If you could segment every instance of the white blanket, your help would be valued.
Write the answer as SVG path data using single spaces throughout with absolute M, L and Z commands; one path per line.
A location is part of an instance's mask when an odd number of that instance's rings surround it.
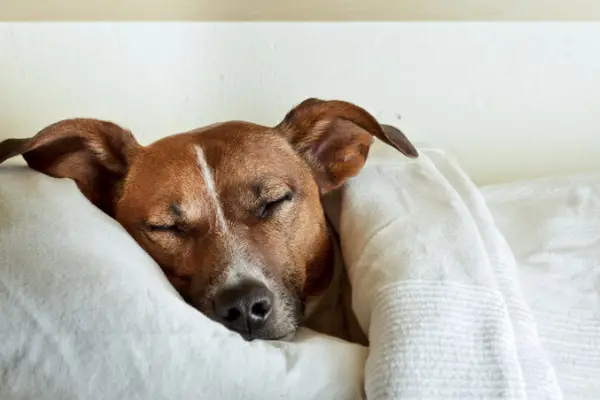
M 540 255 L 538 260 L 564 274 L 569 267 L 569 246 L 584 249 L 576 271 L 586 273 L 562 295 L 585 288 L 585 294 L 577 298 L 578 314 L 553 318 L 551 313 L 563 298 L 550 299 L 558 289 L 556 281 L 546 293 L 541 282 L 525 282 L 532 285 L 530 301 L 543 300 L 533 315 L 523 296 L 530 289 L 518 280 L 515 257 L 494 220 L 481 193 L 459 167 L 439 152 L 422 150 L 422 158 L 412 161 L 391 155 L 371 161 L 361 174 L 346 185 L 341 194 L 342 207 L 338 229 L 354 293 L 353 305 L 360 323 L 369 333 L 371 345 L 365 373 L 367 398 L 371 399 L 426 398 L 461 399 L 473 398 L 538 399 L 562 399 L 561 382 L 568 386 L 570 399 L 577 395 L 599 397 L 600 366 L 598 362 L 599 316 L 600 214 L 599 199 L 600 177 L 596 177 L 595 190 L 588 187 L 560 200 L 562 208 L 553 209 L 531 184 L 524 183 L 519 191 L 508 186 L 488 191 L 488 195 L 497 205 L 498 213 L 515 246 Z M 510 201 L 528 195 L 530 214 L 540 200 L 539 218 L 558 212 L 563 214 L 545 235 L 537 234 L 536 220 Z M 543 252 L 548 247 L 568 253 L 566 258 Z M 556 349 L 575 354 L 552 354 L 555 367 L 549 359 L 547 351 Z M 554 368 L 573 376 L 559 376 L 571 381 L 559 382 Z M 539 339 L 536 317 L 547 337 Z M 540 186 L 547 192 L 552 192 L 553 185 Z M 565 307 L 558 307 L 567 313 L 575 298 Z M 594 215 L 589 222 L 581 220 Z M 575 391 L 576 380 L 581 386 Z
M 499 228 L 504 234 L 516 258 L 524 295 L 535 319 L 542 344 L 554 366 L 563 395 L 568 399 L 600 399 L 600 173 L 542 179 L 485 188 L 483 194 Z

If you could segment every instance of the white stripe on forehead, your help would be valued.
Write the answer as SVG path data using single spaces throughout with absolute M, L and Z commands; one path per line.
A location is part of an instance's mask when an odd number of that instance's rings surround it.
M 216 211 L 217 220 L 223 232 L 228 232 L 228 227 L 220 200 L 216 188 L 213 174 L 211 169 L 206 160 L 203 149 L 199 146 L 194 146 L 196 151 L 197 161 L 201 171 L 209 196 L 215 207 Z
M 212 171 L 206 160 L 204 150 L 199 146 L 195 146 L 197 158 L 197 162 L 202 174 L 206 188 L 211 200 L 214 204 L 218 223 L 223 233 L 227 248 L 228 256 L 231 258 L 227 269 L 227 274 L 225 286 L 233 286 L 241 280 L 252 278 L 264 283 L 269 287 L 270 286 L 263 272 L 260 268 L 258 263 L 248 258 L 248 254 L 243 251 L 244 245 L 229 229 L 223 210 L 216 187 Z

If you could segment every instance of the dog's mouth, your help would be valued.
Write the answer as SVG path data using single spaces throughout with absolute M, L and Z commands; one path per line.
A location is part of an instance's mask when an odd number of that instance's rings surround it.
M 263 340 L 270 341 L 282 341 L 287 342 L 291 341 L 295 338 L 297 331 L 297 329 L 293 331 L 286 335 L 281 336 L 274 338 L 269 339 L 265 339 Z
M 259 340 L 270 341 L 277 341 L 288 342 L 292 341 L 295 337 L 297 332 L 297 327 L 295 329 L 286 334 L 273 336 L 268 336 L 254 335 L 250 334 L 250 335 L 237 332 L 244 340 L 249 341 Z
M 241 337 L 247 341 L 261 340 L 268 341 L 292 341 L 303 321 L 303 304 L 297 296 L 290 293 L 275 295 L 274 307 L 273 314 L 264 326 L 256 330 L 247 330 L 239 331 L 223 324 L 231 330 L 238 333 Z

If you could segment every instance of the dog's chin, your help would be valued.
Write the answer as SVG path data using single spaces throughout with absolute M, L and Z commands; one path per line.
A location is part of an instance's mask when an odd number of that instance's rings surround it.
M 276 315 L 274 319 L 268 322 L 266 326 L 254 332 L 238 332 L 245 340 L 250 341 L 256 340 L 273 341 L 279 341 L 288 342 L 294 339 L 301 323 L 302 318 L 299 309 L 296 307 L 293 311 L 289 310 L 285 313 L 280 313 L 279 317 Z
M 294 339 L 300 324 L 300 320 L 297 315 L 291 315 L 282 315 L 278 318 L 276 318 L 268 323 L 264 327 L 253 332 L 237 332 L 241 337 L 247 341 L 261 340 L 266 341 L 290 341 Z
M 269 339 L 272 341 L 276 341 L 291 342 L 296 336 L 297 330 L 294 330 L 286 335 L 275 339 Z
M 244 340 L 249 341 L 261 340 L 266 341 L 271 341 L 288 342 L 292 341 L 295 337 L 298 329 L 294 329 L 294 330 L 282 335 L 283 334 L 263 334 L 253 335 L 239 334 Z

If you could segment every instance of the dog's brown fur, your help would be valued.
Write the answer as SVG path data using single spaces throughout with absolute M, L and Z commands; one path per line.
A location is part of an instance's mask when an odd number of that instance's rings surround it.
M 268 281 L 268 287 L 275 295 L 274 322 L 257 337 L 268 339 L 280 338 L 293 333 L 302 319 L 303 305 L 308 299 L 319 298 L 331 286 L 333 255 L 332 243 L 321 202 L 321 196 L 334 189 L 359 172 L 365 162 L 374 136 L 412 157 L 418 156 L 416 150 L 402 134 L 390 136 L 371 115 L 358 106 L 345 102 L 308 99 L 290 111 L 278 126 L 267 127 L 245 122 L 226 122 L 180 134 L 168 136 L 145 147 L 141 146 L 130 132 L 112 123 L 90 119 L 64 120 L 49 126 L 30 139 L 10 139 L 0 143 L 0 163 L 10 157 L 22 155 L 30 167 L 51 176 L 72 178 L 89 200 L 118 221 L 161 266 L 168 278 L 186 300 L 210 317 L 214 317 L 211 309 L 215 294 L 235 274 L 250 274 L 253 278 Z

